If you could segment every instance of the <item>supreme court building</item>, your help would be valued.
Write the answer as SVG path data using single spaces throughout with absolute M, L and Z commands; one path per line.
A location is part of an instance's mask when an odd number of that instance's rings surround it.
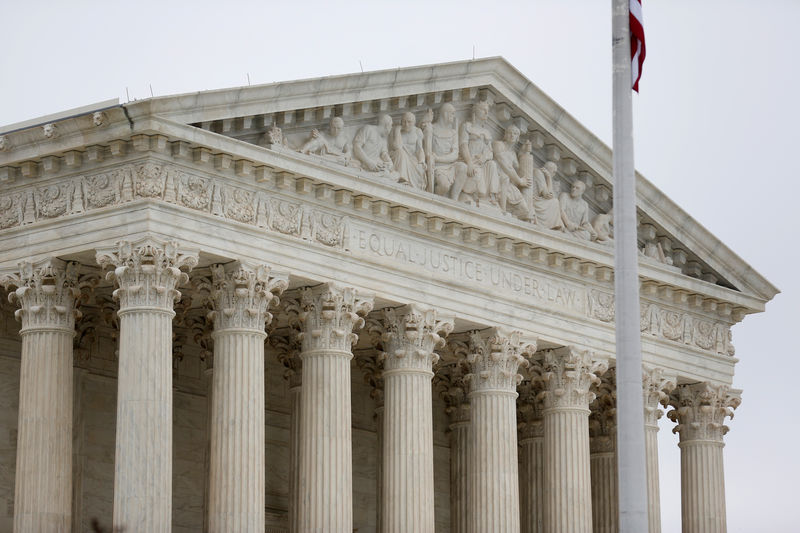
M 133 532 L 407 533 L 612 532 L 617 530 L 612 182 L 610 149 L 501 57 L 163 97 L 126 103 L 107 102 L 0 129 L 0 283 L 4 289 L 0 319 L 0 532 L 91 532 L 92 521 Z M 727 419 L 739 403 L 731 326 L 763 308 L 778 290 L 644 178 L 637 177 L 643 388 L 651 533 L 660 531 L 657 422 L 664 411 L 680 435 L 683 532 L 725 532 L 723 454 Z

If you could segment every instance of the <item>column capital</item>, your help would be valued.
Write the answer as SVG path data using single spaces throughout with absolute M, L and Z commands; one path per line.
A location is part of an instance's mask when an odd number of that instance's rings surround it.
M 470 332 L 468 344 L 469 350 L 468 360 L 471 372 L 466 378 L 470 386 L 470 394 L 477 392 L 490 391 L 502 391 L 516 393 L 516 386 L 522 381 L 522 376 L 517 373 L 520 366 L 529 364 L 524 356 L 532 355 L 536 349 L 536 340 L 523 339 L 521 332 L 507 330 L 503 328 L 490 328 L 486 330 Z
M 416 304 L 410 304 L 397 308 L 386 308 L 381 311 L 381 316 L 375 325 L 379 327 L 379 344 L 383 351 L 381 355 L 383 359 L 385 372 L 401 370 L 426 371 L 430 372 L 432 365 L 438 361 L 438 357 L 433 350 L 444 345 L 444 338 L 454 329 L 454 318 L 450 316 L 442 316 L 436 309 Z
M 674 408 L 667 413 L 668 418 L 677 424 L 673 429 L 673 433 L 679 433 L 681 442 L 700 440 L 723 442 L 723 436 L 729 431 L 729 427 L 723 424 L 725 417 L 733 418 L 735 408 L 741 404 L 741 391 L 731 389 L 726 385 L 713 385 L 707 382 L 678 385 L 670 396 L 670 404 Z
M 518 432 L 521 440 L 526 439 L 542 438 L 544 433 L 543 404 L 541 394 L 541 382 L 534 376 L 523 380 L 518 387 L 519 397 L 517 403 Z
M 107 278 L 115 280 L 120 287 L 113 292 L 114 298 L 119 301 L 121 311 L 133 308 L 149 307 L 171 310 L 174 303 L 179 301 L 181 294 L 175 287 L 188 282 L 188 274 L 180 269 L 191 270 L 198 262 L 198 251 L 180 250 L 177 242 L 173 241 L 164 242 L 150 236 L 136 241 L 119 241 L 115 247 L 97 250 L 96 259 L 101 268 L 115 267 L 107 274 Z
M 353 288 L 340 286 L 332 283 L 327 283 L 301 290 L 299 319 L 304 331 L 299 335 L 302 345 L 303 352 L 318 351 L 340 351 L 350 353 L 351 348 L 359 338 L 353 331 L 364 326 L 363 316 L 371 311 L 373 304 L 373 296 L 365 295 Z
M 384 391 L 383 362 L 379 352 L 373 350 L 365 351 L 360 350 L 355 356 L 356 365 L 364 372 L 364 380 L 371 388 L 370 395 L 375 401 L 377 410 L 383 408 L 384 404 Z
M 579 408 L 588 410 L 591 403 L 595 397 L 595 393 L 590 391 L 591 385 L 600 383 L 598 375 L 602 375 L 608 368 L 607 361 L 594 359 L 594 354 L 589 350 L 584 350 L 571 346 L 554 349 L 545 350 L 542 359 L 537 362 L 544 386 L 542 394 L 545 410 L 564 408 Z
M 66 262 L 56 258 L 48 258 L 36 262 L 20 261 L 18 271 L 0 273 L 0 282 L 9 292 L 9 301 L 20 306 L 15 312 L 15 317 L 22 322 L 21 334 L 30 329 L 57 329 L 73 332 L 75 319 L 80 317 L 80 313 L 76 308 L 76 302 L 80 295 L 78 275 L 78 262 Z
M 265 325 L 270 323 L 273 317 L 268 308 L 279 304 L 279 295 L 288 287 L 288 275 L 273 273 L 269 266 L 261 264 L 255 265 L 233 262 L 225 265 L 219 264 L 211 265 L 212 283 L 210 302 L 213 310 L 209 313 L 209 317 L 214 323 L 214 332 L 233 329 L 246 329 L 264 332 Z
M 446 411 L 452 424 L 468 422 L 470 418 L 470 405 L 467 397 L 468 389 L 468 384 L 466 380 L 469 371 L 464 360 L 458 359 L 445 362 L 439 366 L 433 380 L 439 391 L 440 396 L 446 404 Z M 448 343 L 449 348 L 454 343 Z
M 590 441 L 590 448 L 592 453 L 614 452 L 615 447 L 616 435 L 616 391 L 615 368 L 611 368 L 601 377 L 595 391 L 595 399 L 590 405 L 589 429 Z
M 666 407 L 669 403 L 669 394 L 675 389 L 676 385 L 675 380 L 664 376 L 664 370 L 661 368 L 652 368 L 644 367 L 642 376 L 643 390 L 643 396 L 645 425 L 657 427 L 658 421 L 661 417 L 663 413 L 659 407 L 660 404 Z
M 302 361 L 300 355 L 301 346 L 296 334 L 292 333 L 284 334 L 270 334 L 269 339 L 270 345 L 276 350 L 278 359 L 284 367 L 284 377 L 289 383 L 290 388 L 301 386 L 302 382 Z

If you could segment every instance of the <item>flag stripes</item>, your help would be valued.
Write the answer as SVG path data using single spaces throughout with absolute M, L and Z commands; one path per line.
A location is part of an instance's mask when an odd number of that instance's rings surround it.
M 641 75 L 642 67 L 645 57 L 645 40 L 643 26 L 643 22 L 641 0 L 629 0 L 629 9 L 630 13 L 629 17 L 631 50 L 631 65 L 632 89 L 638 92 L 639 90 L 638 86 Z

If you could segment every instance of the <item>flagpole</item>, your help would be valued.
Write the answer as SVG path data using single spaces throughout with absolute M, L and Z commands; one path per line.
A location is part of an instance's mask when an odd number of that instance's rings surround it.
M 613 0 L 612 33 L 613 71 L 613 206 L 615 261 L 616 370 L 617 390 L 617 445 L 619 485 L 619 532 L 624 533 L 642 533 L 648 531 L 647 482 L 643 403 L 638 261 L 637 228 L 632 126 L 631 53 L 629 15 L 629 0 Z

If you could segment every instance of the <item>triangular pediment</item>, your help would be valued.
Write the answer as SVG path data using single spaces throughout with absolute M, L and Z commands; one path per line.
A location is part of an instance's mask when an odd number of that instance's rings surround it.
M 611 150 L 501 57 L 479 60 L 356 74 L 155 98 L 104 109 L 107 129 L 86 134 L 92 127 L 92 113 L 59 121 L 57 139 L 52 139 L 54 153 L 68 153 L 70 142 L 102 144 L 101 140 L 147 130 L 167 135 L 171 141 L 181 139 L 191 146 L 203 146 L 209 136 L 231 138 L 230 151 L 266 150 L 279 156 L 285 167 L 324 169 L 361 180 L 365 187 L 374 182 L 458 203 L 465 203 L 477 213 L 541 230 L 543 236 L 557 235 L 575 240 L 572 250 L 584 247 L 593 253 L 608 254 L 612 248 L 604 218 L 612 210 Z M 643 262 L 668 278 L 685 277 L 688 284 L 711 284 L 766 302 L 778 292 L 773 286 L 642 176 L 638 175 L 639 236 Z M 541 181 L 547 161 L 555 163 L 557 170 L 547 181 L 552 197 L 539 196 L 543 220 L 562 197 L 566 203 L 575 182 L 585 184 L 585 191 L 573 199 L 572 222 L 583 230 L 555 229 L 538 222 L 534 212 L 536 194 L 517 186 L 509 195 L 502 192 L 509 177 L 502 164 L 514 167 L 519 178 Z M 456 132 L 459 148 L 467 135 L 474 135 L 475 145 L 492 148 L 493 170 L 484 161 L 473 162 L 464 190 L 452 198 L 446 180 L 457 180 L 467 161 L 463 153 L 444 163 L 430 163 L 431 143 L 438 126 L 440 135 L 449 128 Z M 383 140 L 389 152 L 405 143 L 405 160 L 400 163 L 390 154 L 391 167 L 371 171 L 354 146 L 359 136 L 374 135 L 382 113 L 390 116 L 396 127 L 407 112 L 413 114 L 416 123 L 399 137 L 393 128 Z M 15 148 L 0 154 L 0 167 L 7 167 L 5 177 L 19 171 L 27 159 L 42 154 L 41 128 L 45 120 L 5 134 L 7 144 Z M 457 124 L 441 122 L 442 107 L 451 105 Z M 475 120 L 473 112 L 479 101 L 489 108 L 485 119 Z M 513 127 L 519 131 L 519 141 L 504 142 L 504 132 Z M 526 199 L 529 218 L 517 204 L 519 193 Z M 336 135 L 331 132 L 331 121 L 341 118 Z M 419 153 L 414 147 L 415 134 L 423 146 Z M 468 123 L 473 125 L 471 134 L 462 132 Z M 474 179 L 475 168 L 483 181 Z M 415 170 L 396 169 L 416 165 Z

